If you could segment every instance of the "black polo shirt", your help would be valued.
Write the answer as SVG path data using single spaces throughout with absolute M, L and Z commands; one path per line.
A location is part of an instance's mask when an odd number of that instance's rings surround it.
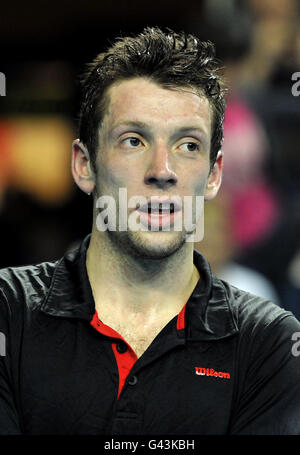
M 85 265 L 87 247 L 91 236 L 87 236 L 78 249 L 67 254 L 59 261 L 29 266 L 8 268 L 0 270 L 0 332 L 6 337 L 5 354 L 0 356 L 0 434 L 72 434 L 155 435 L 238 434 L 300 434 L 300 358 L 295 347 L 295 333 L 300 333 L 300 324 L 292 314 L 263 299 L 237 289 L 221 281 L 212 274 L 205 258 L 194 250 L 194 261 L 201 277 L 191 296 L 178 315 L 169 321 L 140 358 L 117 332 L 101 322 L 101 315 L 97 315 Z

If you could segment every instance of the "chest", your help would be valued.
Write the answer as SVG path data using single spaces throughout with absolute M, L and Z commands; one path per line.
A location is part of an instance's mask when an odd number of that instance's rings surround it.
M 158 326 L 136 330 L 137 329 L 121 326 L 116 326 L 115 330 L 120 334 L 133 350 L 136 354 L 139 359 L 142 355 L 147 349 L 155 338 L 159 334 L 163 327 L 164 326 Z
M 147 331 L 119 327 L 121 334 L 135 351 L 139 357 L 156 336 L 157 343 L 154 349 L 136 362 L 134 374 L 138 380 L 133 384 L 125 384 L 119 399 L 117 400 L 120 375 L 111 344 L 113 340 L 101 335 L 85 321 L 77 321 L 66 319 L 60 320 L 45 318 L 24 331 L 22 341 L 21 368 L 14 369 L 13 375 L 16 379 L 15 391 L 22 410 L 22 423 L 25 434 L 205 434 L 209 433 L 222 434 L 226 431 L 232 402 L 232 390 L 234 375 L 234 367 L 233 362 L 236 349 L 234 337 L 224 340 L 209 342 L 187 342 L 182 344 L 174 331 L 175 327 L 171 324 L 167 329 L 158 334 L 159 327 L 153 327 Z M 209 369 L 222 372 L 230 373 L 230 377 L 215 377 L 207 373 L 202 375 L 202 369 Z
M 102 309 L 101 317 L 101 321 L 120 335 L 133 350 L 139 359 L 158 335 L 174 316 L 173 314 L 165 315 L 163 317 L 150 320 L 145 320 L 142 316 L 134 314 L 135 315 L 129 315 L 125 318 L 117 317 L 111 313 L 105 313 Z

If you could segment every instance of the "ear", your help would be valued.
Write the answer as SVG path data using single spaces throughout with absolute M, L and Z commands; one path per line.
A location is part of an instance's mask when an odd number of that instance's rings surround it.
M 209 201 L 213 199 L 217 194 L 220 187 L 222 181 L 223 161 L 223 152 L 219 151 L 217 156 L 216 161 L 211 171 L 210 172 L 208 179 L 204 196 L 205 200 Z
M 95 184 L 95 176 L 91 166 L 90 158 L 88 150 L 80 140 L 77 139 L 72 142 L 72 157 L 71 168 L 73 177 L 75 182 L 82 191 L 89 194 L 94 190 Z

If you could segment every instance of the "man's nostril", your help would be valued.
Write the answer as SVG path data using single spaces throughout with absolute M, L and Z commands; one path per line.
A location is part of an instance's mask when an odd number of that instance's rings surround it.
M 152 185 L 157 187 L 161 189 L 168 188 L 168 187 L 176 185 L 177 181 L 177 179 L 172 177 L 168 178 L 160 178 L 154 177 L 150 177 L 144 180 L 147 185 Z

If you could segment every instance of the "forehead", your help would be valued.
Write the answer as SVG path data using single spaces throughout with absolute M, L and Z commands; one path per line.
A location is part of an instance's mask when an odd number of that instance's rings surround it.
M 176 89 L 163 87 L 157 83 L 143 78 L 136 78 L 116 83 L 109 87 L 107 93 L 108 101 L 108 108 L 104 120 L 108 127 L 113 127 L 120 122 L 137 121 L 142 122 L 151 127 L 164 129 L 188 126 L 200 127 L 208 136 L 211 132 L 212 112 L 210 104 L 207 98 L 203 95 L 197 93 L 190 88 L 181 87 Z

